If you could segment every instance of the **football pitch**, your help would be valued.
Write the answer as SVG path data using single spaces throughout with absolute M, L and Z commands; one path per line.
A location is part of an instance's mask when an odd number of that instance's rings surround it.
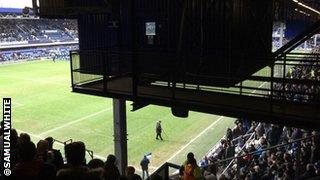
M 113 118 L 112 99 L 81 94 L 71 92 L 70 73 L 70 68 L 69 61 L 57 61 L 41 60 L 11 64 L 0 64 L 0 97 L 8 97 L 12 98 L 12 125 L 19 133 L 26 132 L 30 135 L 34 143 L 49 136 L 63 142 L 69 140 L 85 142 L 86 148 L 93 151 L 95 157 L 105 159 L 107 155 L 114 153 L 113 126 Z M 188 118 L 177 118 L 172 115 L 170 108 L 150 105 L 140 110 L 133 112 L 129 111 L 131 102 L 127 102 L 128 159 L 130 165 L 140 168 L 139 163 L 144 154 L 151 152 L 152 156 L 150 166 L 152 171 L 167 161 L 174 163 L 180 164 L 185 160 L 187 152 L 194 152 L 197 160 L 200 160 L 220 139 L 225 134 L 227 127 L 234 127 L 234 119 L 226 117 L 195 112 L 190 112 Z M 164 131 L 163 135 L 164 141 L 155 140 L 155 126 L 157 120 L 161 120 Z M 63 144 L 59 143 L 55 143 L 55 147 L 59 149 L 63 152 Z M 88 156 L 86 161 L 90 160 Z M 0 111 L 2 115 L 2 107 Z

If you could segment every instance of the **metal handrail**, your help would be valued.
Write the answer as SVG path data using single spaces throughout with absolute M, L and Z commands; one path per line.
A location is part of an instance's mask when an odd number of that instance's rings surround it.
M 57 142 L 64 145 L 64 146 L 68 144 L 73 142 L 73 139 L 69 139 L 65 141 L 61 141 L 57 139 L 53 139 L 53 142 Z M 92 160 L 94 158 L 94 154 L 92 150 L 86 149 L 85 150 L 89 155 L 91 158 Z
M 61 141 L 57 139 L 53 139 L 53 142 L 57 142 L 65 145 L 69 143 L 72 143 L 74 141 L 71 139 L 69 139 L 65 141 Z
M 241 153 L 246 146 L 248 143 L 249 145 L 249 140 L 251 143 L 252 138 L 254 137 L 254 133 L 251 133 L 250 137 L 249 138 L 246 142 L 241 148 L 239 152 L 238 151 L 237 155 Z M 225 173 L 230 167 L 234 162 L 235 159 L 233 159 L 227 166 L 223 171 L 221 174 L 225 174 Z

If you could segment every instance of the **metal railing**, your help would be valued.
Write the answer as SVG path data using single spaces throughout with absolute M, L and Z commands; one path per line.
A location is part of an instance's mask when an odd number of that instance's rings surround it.
M 54 142 L 61 144 L 65 146 L 66 145 L 70 143 L 74 142 L 73 139 L 69 139 L 65 141 L 61 141 L 57 139 L 53 139 L 53 143 L 56 143 Z M 86 154 L 87 152 L 91 159 L 95 158 L 94 157 L 94 154 L 92 150 L 86 149 L 85 148 Z
M 171 163 L 167 162 L 165 163 L 154 172 L 150 175 L 151 176 L 147 178 L 147 180 L 156 179 L 163 179 L 167 180 L 172 179 L 176 179 L 175 177 L 179 176 L 179 174 L 175 173 L 170 174 L 170 168 L 172 168 L 176 171 L 173 172 L 175 172 L 179 170 L 181 166 Z
M 153 74 L 145 72 L 134 70 L 135 68 L 139 68 L 140 64 L 145 63 L 147 61 L 139 62 L 134 66 L 128 62 L 133 54 L 126 52 L 111 52 L 99 50 L 93 51 L 71 51 L 71 65 L 72 87 L 78 87 L 95 82 L 99 82 L 103 84 L 94 90 L 98 91 L 108 93 L 108 84 L 110 79 L 124 76 L 131 77 L 132 85 L 128 92 L 133 96 L 139 96 L 139 91 L 138 86 L 146 83 L 153 87 L 164 87 L 169 88 L 174 99 L 175 97 L 175 92 L 179 89 L 194 90 L 206 92 L 214 92 L 266 98 L 272 101 L 294 101 L 298 103 L 319 104 L 320 100 L 320 79 L 314 78 L 290 77 L 288 74 L 296 67 L 307 69 L 315 69 L 319 68 L 320 62 L 320 54 L 312 53 L 294 53 L 286 54 L 274 60 L 270 60 L 271 64 L 260 71 L 244 79 L 233 77 L 226 77 L 210 76 L 206 77 L 202 75 L 191 75 L 186 72 L 185 76 L 191 77 L 191 79 L 202 78 L 207 78 L 213 81 L 228 81 L 241 82 L 229 87 L 224 87 L 207 85 L 203 85 L 196 82 L 185 83 L 183 82 L 179 83 L 179 79 L 171 79 L 177 76 L 169 64 L 164 63 L 164 66 L 168 66 L 166 72 L 157 72 Z M 96 61 L 94 66 L 87 65 L 83 66 L 80 62 L 81 54 L 85 54 L 90 58 L 92 54 L 92 61 Z M 153 55 L 145 52 L 140 52 L 135 55 L 149 58 L 152 64 Z M 287 86 L 309 87 L 315 91 L 311 92 L 300 89 L 285 88 Z M 173 54 L 167 53 L 162 53 L 160 58 L 167 57 L 172 58 Z

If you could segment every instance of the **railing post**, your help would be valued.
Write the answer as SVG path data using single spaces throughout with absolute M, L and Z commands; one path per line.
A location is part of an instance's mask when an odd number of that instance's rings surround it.
M 73 72 L 73 61 L 72 63 L 73 59 L 72 61 L 72 56 L 74 53 L 74 51 L 70 51 L 69 53 L 70 59 L 70 65 L 71 79 L 71 83 L 72 91 L 74 89 L 74 85 Z M 80 56 L 79 57 L 80 59 Z
M 165 178 L 166 180 L 169 179 L 169 166 L 166 162 L 165 171 Z
M 271 85 L 270 90 L 270 112 L 274 111 L 271 109 L 273 109 L 272 105 L 273 107 L 274 93 L 273 95 L 274 91 L 274 65 L 275 67 L 274 63 L 272 63 L 271 68 L 271 80 L 270 87 Z
M 316 102 L 320 100 L 319 97 L 320 97 L 317 92 L 317 81 L 318 83 L 316 76 L 314 72 L 315 77 L 314 78 L 314 90 L 313 97 L 313 101 Z M 320 59 L 319 58 L 319 54 L 316 54 L 316 61 L 315 66 L 316 68 L 319 64 Z
M 102 52 L 105 57 L 103 65 L 103 93 L 105 94 L 107 91 L 107 70 L 108 66 L 107 66 L 109 58 L 108 54 L 109 56 L 108 50 L 105 55 L 105 52 Z
M 283 75 L 282 79 L 283 77 L 282 82 L 283 80 L 282 87 L 283 85 L 282 89 L 283 93 L 282 91 L 283 97 L 283 99 L 284 101 L 286 96 L 285 91 L 285 87 L 286 83 L 285 85 L 286 71 L 286 62 L 287 54 L 284 55 L 283 66 Z

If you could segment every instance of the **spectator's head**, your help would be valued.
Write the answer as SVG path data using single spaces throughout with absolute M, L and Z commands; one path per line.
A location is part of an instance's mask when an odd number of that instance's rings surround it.
M 110 154 L 109 154 L 107 158 L 106 163 L 108 165 L 115 165 L 116 161 L 116 157 L 114 155 Z
M 240 121 L 237 125 L 238 128 L 242 128 L 242 123 Z
M 48 151 L 49 144 L 48 143 L 46 140 L 40 140 L 37 144 L 37 151 L 40 152 L 44 152 Z
M 132 166 L 128 166 L 125 171 L 127 178 L 129 176 L 133 176 L 135 173 L 135 168 Z
M 21 162 L 23 162 L 30 161 L 34 159 L 36 154 L 36 148 L 34 143 L 29 141 L 30 142 L 23 142 L 20 144 L 18 149 L 19 155 Z
M 48 142 L 49 149 L 50 151 L 53 147 L 54 139 L 51 137 L 47 137 L 45 140 Z
M 93 159 L 89 161 L 88 166 L 90 169 L 94 169 L 102 167 L 101 168 L 105 167 L 104 166 L 104 162 L 102 160 L 98 159 Z
M 82 142 L 72 142 L 74 143 L 67 144 L 65 147 L 65 154 L 67 161 L 68 164 L 75 166 L 81 166 L 85 161 L 85 144 Z
M 26 142 L 31 142 L 31 140 L 30 136 L 26 133 L 21 133 L 19 138 L 18 141 L 20 144 Z
M 191 152 L 190 151 L 187 155 L 187 160 L 195 159 L 194 158 L 194 154 Z
M 10 134 L 10 138 L 11 146 L 14 147 L 16 146 L 18 142 L 18 137 L 19 139 L 17 131 L 15 129 L 11 129 Z

